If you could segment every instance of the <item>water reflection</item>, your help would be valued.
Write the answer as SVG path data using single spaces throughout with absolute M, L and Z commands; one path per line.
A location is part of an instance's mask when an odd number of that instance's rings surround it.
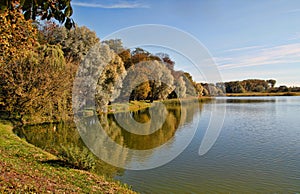
M 165 107 L 153 105 L 155 112 L 151 108 L 134 112 L 117 113 L 113 115 L 109 114 L 103 114 L 98 117 L 93 116 L 84 118 L 80 117 L 76 124 L 83 140 L 93 153 L 103 160 L 108 162 L 112 165 L 129 169 L 145 169 L 157 167 L 171 160 L 179 154 L 190 142 L 198 125 L 186 129 L 186 135 L 175 138 L 176 132 L 184 126 L 194 121 L 194 116 L 201 111 L 202 105 L 197 102 L 181 104 L 167 104 Z M 134 127 L 138 134 L 133 133 L 127 129 Z M 162 156 L 164 160 L 156 160 Z M 150 134 L 148 135 L 140 135 L 142 134 Z M 162 109 L 157 109 L 158 106 Z
M 248 103 L 273 103 L 277 101 L 275 100 L 278 100 L 273 97 L 218 97 L 216 103 L 235 103 L 239 104 L 244 103 L 250 104 Z
M 187 103 L 181 106 L 177 104 L 167 104 L 164 109 L 155 111 L 155 118 L 166 118 L 160 127 L 152 133 L 148 135 L 141 135 L 132 133 L 128 131 L 121 126 L 116 118 L 121 119 L 125 121 L 133 119 L 137 122 L 143 124 L 139 130 L 148 131 L 152 128 L 158 127 L 157 122 L 151 122 L 151 109 L 146 109 L 128 113 L 106 114 L 99 115 L 98 117 L 88 117 L 84 118 L 83 127 L 80 135 L 77 130 L 74 122 L 53 124 L 33 125 L 14 129 L 15 133 L 22 138 L 24 138 L 29 142 L 55 155 L 59 155 L 64 147 L 76 146 L 81 150 L 87 149 L 85 143 L 88 142 L 88 147 L 91 148 L 97 161 L 94 171 L 100 174 L 104 174 L 110 176 L 114 176 L 119 173 L 124 172 L 119 168 L 114 167 L 100 160 L 95 156 L 104 155 L 120 164 L 126 164 L 132 162 L 134 156 L 128 153 L 127 148 L 138 150 L 150 150 L 139 157 L 138 161 L 150 159 L 153 155 L 153 149 L 161 146 L 167 142 L 171 144 L 176 140 L 174 138 L 177 131 L 181 129 L 181 126 L 187 125 L 192 122 L 195 114 L 202 110 L 202 103 Z M 105 147 L 108 141 L 116 142 L 120 146 L 118 149 Z M 106 135 L 102 135 L 97 123 L 100 122 L 102 128 Z M 83 141 L 84 139 L 89 141 Z
M 69 122 L 65 123 L 61 122 L 61 123 L 48 124 L 34 125 L 29 125 L 22 127 L 14 129 L 14 133 L 20 137 L 26 139 L 26 141 L 55 155 L 58 156 L 66 149 L 72 152 L 78 150 L 81 152 L 88 151 L 80 136 L 73 122 Z M 95 163 L 95 167 L 92 171 L 98 174 L 103 174 L 109 177 L 112 177 L 118 174 L 123 173 L 123 170 L 110 165 L 100 160 L 94 155 L 89 151 L 90 156 L 94 158 Z

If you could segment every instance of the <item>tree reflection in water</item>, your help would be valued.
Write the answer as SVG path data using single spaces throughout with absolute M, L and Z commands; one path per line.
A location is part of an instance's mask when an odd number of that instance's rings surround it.
M 168 141 L 172 141 L 176 131 L 181 129 L 180 126 L 185 125 L 193 121 L 193 117 L 199 110 L 201 111 L 203 104 L 201 103 L 187 103 L 181 106 L 177 104 L 168 104 L 165 109 L 166 113 L 165 120 L 161 126 L 155 131 L 147 135 L 141 135 L 132 133 L 121 127 L 118 123 L 115 117 L 117 116 L 126 121 L 128 115 L 137 122 L 145 124 L 140 130 L 149 131 L 151 127 L 157 127 L 155 122 L 151 122 L 151 116 L 149 108 L 147 109 L 136 111 L 129 114 L 121 113 L 116 113 L 119 115 L 107 114 L 103 114 L 98 117 L 100 123 L 107 136 L 101 135 L 97 127 L 95 117 L 91 117 L 85 118 L 84 125 L 89 127 L 83 138 L 88 139 L 90 143 L 88 147 L 97 155 L 97 153 L 105 154 L 113 160 L 123 163 L 130 162 L 132 158 L 124 148 L 128 148 L 138 150 L 147 150 L 158 147 L 164 144 Z M 70 122 L 66 123 L 48 124 L 27 126 L 15 129 L 15 133 L 22 138 L 24 138 L 29 142 L 57 156 L 61 151 L 62 147 L 75 146 L 82 150 L 87 149 L 80 135 L 77 130 L 74 122 Z M 118 173 L 124 172 L 120 168 L 114 167 L 104 162 L 94 155 L 96 162 L 96 166 L 93 171 L 99 174 L 104 174 L 108 176 L 114 176 Z M 105 142 L 111 140 L 122 146 L 119 146 L 122 148 L 112 150 L 105 147 Z M 157 118 L 164 118 L 159 114 L 163 114 L 163 111 L 155 111 Z M 148 154 L 141 160 L 145 160 L 152 154 Z

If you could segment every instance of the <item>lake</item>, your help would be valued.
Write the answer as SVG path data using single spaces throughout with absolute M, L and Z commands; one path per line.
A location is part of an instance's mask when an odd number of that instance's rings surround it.
M 300 97 L 220 97 L 210 102 L 200 103 L 188 103 L 180 105 L 167 105 L 164 111 L 156 111 L 158 118 L 164 118 L 165 122 L 154 132 L 149 135 L 139 135 L 130 133 L 119 125 L 116 118 L 130 119 L 124 112 L 117 115 L 102 115 L 99 119 L 104 130 L 112 140 L 123 147 L 136 150 L 147 150 L 144 155 L 135 156 L 116 150 L 105 154 L 129 166 L 139 162 L 145 165 L 149 162 L 160 158 L 162 152 L 168 154 L 168 150 L 183 148 L 181 153 L 174 159 L 162 166 L 147 170 L 124 170 L 114 167 L 103 162 L 98 162 L 97 172 L 101 173 L 107 170 L 106 174 L 132 186 L 134 190 L 143 193 L 243 193 L 300 193 Z M 78 146 L 83 149 L 84 145 L 73 123 L 28 126 L 18 129 L 14 132 L 31 143 L 55 154 L 59 152 L 59 144 Z M 203 155 L 199 155 L 199 148 L 212 118 L 211 110 L 226 110 L 223 124 L 219 135 L 212 147 Z M 93 144 L 88 144 L 97 156 L 97 150 L 104 146 L 97 139 L 97 130 L 92 119 L 86 118 L 92 132 L 88 135 L 88 139 L 94 139 Z M 148 123 L 151 119 L 151 110 L 143 110 L 136 112 L 132 112 L 128 115 L 139 123 Z M 151 130 L 150 125 L 145 126 L 145 130 Z M 191 142 L 187 139 L 192 137 Z M 162 112 L 166 113 L 161 116 Z

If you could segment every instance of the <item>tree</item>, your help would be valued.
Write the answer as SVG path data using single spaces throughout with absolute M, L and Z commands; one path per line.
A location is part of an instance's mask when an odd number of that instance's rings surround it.
M 248 92 L 256 92 L 261 91 L 259 92 L 267 91 L 269 87 L 269 85 L 267 81 L 258 79 L 247 79 L 249 80 L 244 80 L 240 82 L 241 86 Z
M 271 88 L 275 88 L 274 87 L 276 83 L 276 80 L 271 79 L 266 81 L 268 82 L 266 83 L 269 83 L 271 87 Z
M 161 59 L 157 56 L 153 55 L 147 51 L 141 48 L 136 48 L 133 52 L 132 50 L 131 56 L 132 54 L 131 60 L 132 58 L 132 63 L 135 64 L 140 63 L 138 62 L 148 61 L 152 61 L 156 60 L 157 61 L 161 61 Z
M 161 99 L 166 99 L 168 96 L 174 89 L 173 81 L 174 79 L 169 69 L 162 63 L 158 61 L 154 60 L 155 61 L 146 61 L 136 64 L 127 70 L 127 75 L 123 82 L 123 87 L 120 96 L 118 100 L 121 101 L 135 100 L 144 98 L 144 93 L 149 93 L 146 99 L 151 101 Z M 148 82 L 151 89 L 149 92 L 148 84 L 145 84 L 145 82 Z M 137 96 L 137 94 L 142 94 L 142 96 Z M 134 99 L 131 98 L 134 97 Z
M 186 91 L 186 95 L 190 97 L 197 97 L 197 92 L 194 85 L 195 85 L 195 81 L 194 83 L 192 76 L 187 72 L 184 72 L 183 76 L 184 82 L 185 80 Z
M 20 12 L 16 10 L 6 11 L 0 14 L 0 35 L 1 33 L 0 40 L 0 63 L 6 63 L 10 60 L 16 59 L 20 53 L 24 50 L 33 50 L 33 49 L 37 42 L 37 31 L 31 23 L 30 21 L 26 21 L 23 16 Z
M 68 95 L 68 91 L 70 95 L 71 81 L 70 75 L 63 56 L 63 53 L 59 46 L 43 46 L 33 51 L 23 51 L 18 59 L 9 61 L 1 66 L 0 73 L 0 82 L 1 86 L 0 97 L 5 111 L 9 113 L 11 118 L 16 118 L 23 123 L 32 120 L 36 119 L 35 122 L 42 122 L 52 120 L 58 120 L 63 117 L 60 113 L 65 113 L 66 109 Z
M 173 75 L 174 70 L 175 62 L 171 60 L 171 59 L 168 54 L 164 53 L 157 53 L 156 56 L 157 56 L 161 59 L 160 60 L 164 62 L 167 67 L 172 73 Z
M 81 62 L 87 54 L 92 47 L 100 41 L 95 32 L 91 30 L 84 26 L 82 27 L 78 27 L 69 31 L 50 22 L 47 23 L 41 27 L 42 39 L 46 40 L 47 43 L 54 45 L 60 44 L 62 46 L 62 50 L 64 51 L 66 59 L 71 60 L 77 62 Z
M 120 94 L 122 87 L 123 83 L 122 82 L 125 77 L 127 72 L 126 72 L 123 61 L 121 59 L 113 50 L 110 50 L 111 59 L 109 63 L 107 64 L 103 64 L 105 65 L 103 70 L 98 80 L 98 82 L 96 88 L 96 101 L 98 108 L 98 110 L 106 112 L 106 106 L 111 102 L 118 98 Z
M 231 82 L 227 82 L 225 83 L 226 93 L 242 93 L 246 92 L 246 91 L 239 81 L 235 81 Z
M 91 48 L 78 70 L 76 81 L 74 87 L 73 94 L 75 95 L 73 99 L 73 105 L 75 108 L 75 112 L 83 111 L 84 109 L 94 107 L 96 101 L 97 111 L 102 112 L 107 112 L 107 105 L 118 97 L 122 86 L 122 81 L 126 75 L 126 71 L 123 63 L 121 59 L 114 51 L 110 49 L 108 45 L 98 43 Z
M 110 48 L 111 49 L 117 54 L 118 54 L 124 51 L 126 49 L 123 46 L 123 44 L 121 40 L 122 39 L 109 39 L 111 40 L 106 40 L 101 43 L 107 44 Z
M 132 59 L 131 54 L 129 49 L 125 49 L 127 50 L 123 50 L 120 54 L 119 52 L 118 54 L 121 58 L 124 63 L 125 68 L 126 70 L 130 68 L 130 67 L 134 65 L 132 61 Z
M 196 83 L 195 86 L 195 88 L 197 92 L 198 97 L 200 97 L 204 95 L 203 90 L 204 92 L 204 89 L 201 83 Z
M 16 10 L 20 11 L 23 13 L 26 20 L 36 20 L 37 17 L 42 20 L 46 20 L 45 19 L 49 20 L 53 18 L 59 22 L 59 23 L 64 24 L 67 29 L 71 29 L 75 24 L 71 17 L 73 13 L 73 10 L 71 4 L 71 0 L 44 0 L 46 1 L 38 0 L 5 0 L 0 2 L 0 8 L 1 12 L 6 11 L 4 10 L 14 11 L 10 13 L 15 13 Z
M 142 83 L 135 88 L 132 92 L 130 96 L 130 100 L 147 100 L 148 97 L 151 91 L 151 87 L 149 81 L 145 81 L 147 82 Z
M 184 80 L 182 76 L 180 76 L 179 79 L 175 80 L 174 79 L 175 86 L 175 88 L 176 86 L 175 91 L 177 98 L 185 98 L 186 96 L 186 88 Z

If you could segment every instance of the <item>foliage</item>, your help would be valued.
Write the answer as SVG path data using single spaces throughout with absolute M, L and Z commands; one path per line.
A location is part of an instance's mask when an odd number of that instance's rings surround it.
M 58 29 L 58 33 L 62 33 L 61 38 L 61 42 L 58 43 L 62 45 L 62 49 L 64 52 L 66 57 L 68 58 L 72 58 L 79 61 L 83 60 L 83 59 L 92 47 L 97 43 L 99 43 L 99 39 L 94 31 L 89 30 L 88 28 L 83 26 L 84 27 L 78 27 L 69 31 L 67 31 L 63 28 Z M 66 33 L 66 36 L 63 35 Z M 60 39 L 55 39 L 58 40 Z
M 210 84 L 206 83 L 201 85 L 203 86 L 202 92 L 205 88 L 206 91 L 204 92 L 208 94 L 205 95 L 214 96 L 220 96 L 224 95 L 224 93 L 222 89 L 211 83 Z
M 266 81 L 270 86 L 271 88 L 275 88 L 274 87 L 276 83 L 276 80 L 270 79 Z
M 224 83 L 225 89 L 227 93 L 236 93 L 255 92 L 267 92 L 273 90 L 276 83 L 276 80 L 271 80 L 273 79 L 267 80 L 253 79 L 249 79 L 247 80 L 230 82 L 226 82 Z M 219 87 L 221 87 L 220 85 Z
M 123 101 L 134 100 L 148 100 L 152 101 L 155 100 L 166 99 L 168 96 L 174 89 L 173 81 L 174 79 L 169 69 L 161 62 L 155 60 L 153 61 L 143 61 L 135 65 L 128 70 L 127 71 L 127 75 L 123 82 L 123 87 L 120 95 L 119 100 Z
M 106 44 L 111 48 L 109 49 L 111 49 L 117 54 L 121 53 L 126 49 L 123 47 L 123 43 L 122 43 L 121 39 L 109 39 L 111 40 L 106 40 L 101 43 Z
M 78 147 L 78 146 L 70 144 L 71 145 L 65 146 L 61 146 L 60 153 L 59 151 L 58 157 L 64 161 L 68 164 L 78 169 L 85 170 L 93 170 L 95 167 L 96 163 L 96 159 L 94 155 L 86 148 L 85 147 L 81 148 Z
M 19 58 L 9 62 L 0 67 L 1 68 L 0 75 L 0 81 L 1 85 L 0 98 L 5 110 L 9 112 L 11 117 L 20 119 L 21 122 L 27 122 L 29 118 L 33 119 L 35 115 L 39 120 L 36 122 L 45 120 L 45 121 L 54 119 L 55 120 L 64 118 L 69 114 L 66 109 L 68 102 L 68 97 L 67 92 L 70 91 L 71 83 L 70 65 L 65 63 L 62 51 L 59 46 L 44 45 L 44 46 L 38 48 L 37 51 L 29 51 L 21 53 Z
M 33 19 L 31 20 L 36 20 L 36 18 L 38 18 L 42 20 L 46 20 L 45 19 L 49 20 L 53 18 L 62 24 L 64 24 L 67 29 L 71 29 L 75 24 L 71 17 L 73 13 L 73 10 L 71 4 L 71 0 L 48 0 L 44 1 L 40 0 L 5 0 L 0 2 L 0 11 L 2 12 L 7 10 L 21 12 L 23 13 L 26 20 Z
M 192 77 L 188 72 L 184 72 L 183 75 L 183 79 L 185 83 L 186 89 L 186 96 L 191 97 L 196 97 L 197 95 L 197 91 L 196 91 L 194 86 L 195 82 L 194 82 Z
M 245 90 L 239 81 L 235 81 L 237 82 L 227 82 L 225 83 L 226 93 L 244 93 L 245 91 Z
M 0 65 L 6 63 L 10 60 L 13 60 L 19 57 L 19 54 L 25 50 L 27 51 L 33 49 L 36 43 L 36 39 L 37 31 L 31 23 L 30 21 L 26 21 L 21 13 L 16 10 L 6 11 L 0 14 L 0 35 L 1 33 L 0 40 Z
M 47 43 L 53 45 L 57 45 L 57 44 L 61 45 L 63 51 L 67 60 L 72 60 L 76 62 L 81 62 L 92 47 L 97 43 L 99 43 L 99 39 L 94 31 L 92 31 L 86 27 L 77 27 L 71 30 L 67 30 L 64 28 L 59 26 L 52 22 L 47 22 L 40 26 L 40 40 L 43 43 Z
M 122 83 L 125 76 L 126 76 L 126 72 L 125 68 L 123 64 L 124 64 L 120 57 L 111 50 L 110 49 L 111 60 L 107 65 L 106 63 L 102 73 L 99 78 L 98 81 L 96 89 L 96 100 L 99 111 L 101 109 L 106 111 L 106 106 L 111 102 L 115 100 L 120 94 L 122 87 L 123 83 Z
M 121 58 L 124 63 L 125 68 L 126 70 L 130 68 L 130 67 L 134 65 L 132 61 L 132 57 L 129 49 L 125 49 L 127 50 L 123 50 L 120 54 L 119 52 L 118 54 Z

